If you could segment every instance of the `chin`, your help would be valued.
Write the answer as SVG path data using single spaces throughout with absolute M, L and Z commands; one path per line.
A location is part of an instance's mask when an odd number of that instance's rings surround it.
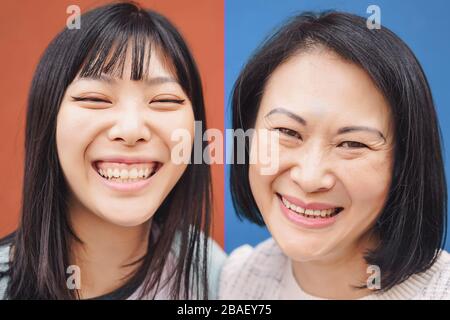
M 122 208 L 117 207 L 111 208 L 113 207 L 107 206 L 110 208 L 103 208 L 98 210 L 98 216 L 102 219 L 114 225 L 122 227 L 133 227 L 138 226 L 150 220 L 156 211 L 152 210 L 143 210 L 142 207 L 138 210 L 134 210 L 130 207 L 126 207 Z
M 143 216 L 128 217 L 126 216 L 120 216 L 114 215 L 116 216 L 107 215 L 109 216 L 104 216 L 104 220 L 105 219 L 112 224 L 122 227 L 135 227 L 143 224 L 152 218 L 147 215 Z
M 287 242 L 279 245 L 286 256 L 295 261 L 302 262 L 318 260 L 322 259 L 326 256 L 327 250 L 319 244 L 309 243 L 306 242 L 301 244 L 291 242 Z
M 270 230 L 273 237 L 285 255 L 295 261 L 306 261 L 319 260 L 325 257 L 330 252 L 329 247 L 322 237 L 323 235 L 303 233 L 301 230 L 288 230 L 285 225 L 280 229 Z

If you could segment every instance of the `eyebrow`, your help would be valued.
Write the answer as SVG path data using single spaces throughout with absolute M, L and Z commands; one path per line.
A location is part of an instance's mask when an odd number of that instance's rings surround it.
M 338 135 L 356 131 L 365 131 L 373 133 L 375 133 L 378 135 L 386 142 L 386 139 L 382 133 L 382 132 L 377 129 L 365 126 L 347 126 L 345 127 L 339 128 L 337 132 Z M 266 114 L 266 118 L 267 117 L 273 114 L 283 114 L 289 117 L 299 123 L 305 126 L 307 125 L 307 121 L 300 116 L 284 108 L 275 108 Z
M 386 139 L 382 133 L 378 130 L 374 128 L 363 126 L 349 126 L 345 127 L 339 128 L 337 134 L 344 134 L 349 132 L 360 131 L 366 131 L 371 132 L 377 134 L 386 142 Z
M 286 109 L 282 108 L 274 108 L 276 109 L 272 109 L 268 114 L 267 112 L 266 117 L 270 116 L 270 115 L 278 113 L 286 115 L 296 121 L 305 126 L 307 125 L 307 121 L 298 115 Z
M 163 76 L 157 76 L 159 77 L 155 77 L 143 79 L 144 83 L 150 86 L 158 85 L 166 83 L 177 83 L 179 82 L 175 79 L 171 77 Z M 105 82 L 109 84 L 113 84 L 117 82 L 117 79 L 108 75 L 102 74 L 100 75 L 95 75 L 83 77 L 79 78 L 79 80 L 92 80 Z

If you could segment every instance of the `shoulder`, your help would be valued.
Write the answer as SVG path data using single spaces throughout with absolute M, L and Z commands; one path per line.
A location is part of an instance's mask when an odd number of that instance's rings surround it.
M 209 299 L 218 299 L 219 282 L 221 271 L 224 265 L 227 256 L 220 246 L 212 239 L 209 239 L 209 246 L 208 244 L 209 250 L 208 270 L 209 292 Z
M 203 248 L 205 241 L 208 249 L 207 254 L 208 297 L 210 299 L 217 299 L 218 295 L 219 285 L 219 279 L 221 271 L 227 256 L 226 255 L 222 248 L 218 245 L 216 241 L 210 237 L 206 238 L 204 233 L 202 231 L 199 242 L 200 243 L 196 243 L 198 248 Z M 179 249 L 181 245 L 181 237 L 180 233 L 177 233 L 174 239 L 174 242 L 172 248 L 173 255 L 172 256 L 175 260 L 179 253 Z M 199 261 L 203 261 L 203 250 L 200 249 L 199 254 Z
M 248 245 L 244 245 L 234 250 L 227 259 L 223 267 L 220 279 L 219 294 L 219 299 L 274 299 L 279 294 L 278 290 L 281 285 L 284 267 L 288 260 L 274 240 L 271 238 L 259 244 L 254 248 Z
M 385 292 L 376 295 L 372 295 L 367 298 L 383 299 L 420 300 L 450 300 L 450 255 L 447 251 L 442 250 L 433 264 L 426 270 L 420 273 L 415 274 L 411 276 L 403 282 L 397 285 Z
M 0 271 L 5 271 L 4 269 L 6 266 L 6 270 L 9 262 L 9 259 L 10 245 L 2 245 L 4 246 L 0 246 Z
M 7 287 L 8 280 L 8 276 L 4 275 L 3 274 L 3 273 L 8 271 L 9 267 L 10 247 L 9 245 L 2 245 L 4 246 L 0 246 L 0 300 L 5 299 L 4 295 Z
M 430 269 L 425 272 L 430 274 L 430 279 L 424 288 L 422 295 L 425 299 L 442 300 L 450 300 L 450 253 L 442 249 L 436 261 Z

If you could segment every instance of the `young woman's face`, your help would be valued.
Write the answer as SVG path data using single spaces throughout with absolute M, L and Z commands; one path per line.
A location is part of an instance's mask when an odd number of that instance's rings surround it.
M 393 141 L 389 106 L 367 74 L 359 67 L 343 60 L 333 53 L 324 51 L 315 51 L 293 57 L 276 69 L 267 83 L 255 124 L 256 134 L 260 128 L 275 131 L 279 136 L 279 164 L 277 172 L 272 175 L 261 175 L 261 163 L 249 164 L 249 178 L 253 196 L 272 235 L 286 254 L 296 261 L 321 260 L 339 257 L 360 245 L 377 218 L 386 200 L 390 184 L 393 161 Z M 268 148 L 256 144 L 253 138 L 251 153 L 256 152 L 256 148 Z
M 99 217 L 120 226 L 135 226 L 143 223 L 150 219 L 179 179 L 186 168 L 187 164 L 176 164 L 171 161 L 171 151 L 178 141 L 172 141 L 171 134 L 176 129 L 186 129 L 192 140 L 194 129 L 194 117 L 191 103 L 182 88 L 157 54 L 153 53 L 150 60 L 149 75 L 145 81 L 130 81 L 130 58 L 126 58 L 123 78 L 113 78 L 106 76 L 100 79 L 76 78 L 67 89 L 61 105 L 57 120 L 57 148 L 61 166 L 72 193 L 72 199 Z

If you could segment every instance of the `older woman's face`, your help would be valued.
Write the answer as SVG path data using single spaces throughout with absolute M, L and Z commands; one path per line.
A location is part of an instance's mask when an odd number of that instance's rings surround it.
M 342 59 L 329 51 L 316 51 L 295 56 L 277 68 L 268 80 L 255 124 L 256 134 L 262 129 L 274 131 L 279 135 L 279 167 L 274 175 L 262 175 L 261 163 L 250 164 L 249 179 L 254 198 L 272 235 L 286 254 L 296 261 L 321 260 L 340 256 L 359 246 L 376 220 L 386 200 L 391 180 L 393 160 L 393 142 L 390 112 L 387 102 L 366 73 L 359 67 Z M 251 153 L 256 152 L 256 148 L 268 148 L 257 144 L 253 138 Z

